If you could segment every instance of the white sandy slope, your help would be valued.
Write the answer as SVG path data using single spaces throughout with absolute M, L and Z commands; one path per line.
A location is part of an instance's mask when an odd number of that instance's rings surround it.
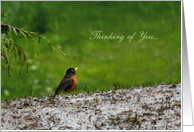
M 126 130 L 130 129 L 137 130 L 181 130 L 182 123 L 181 122 L 181 84 L 167 84 L 163 83 L 158 85 L 153 86 L 143 87 L 128 89 L 121 89 L 113 90 L 105 92 L 97 91 L 93 93 L 85 93 L 62 95 L 58 95 L 53 99 L 49 97 L 43 97 L 39 98 L 35 97 L 17 98 L 1 102 L 1 130 Z

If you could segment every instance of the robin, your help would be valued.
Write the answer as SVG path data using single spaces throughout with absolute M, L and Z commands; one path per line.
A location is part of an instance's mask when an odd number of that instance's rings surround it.
M 70 92 L 74 91 L 75 87 L 76 89 L 76 84 L 77 84 L 76 80 L 75 71 L 79 68 L 70 68 L 66 71 L 66 75 L 65 76 L 57 88 L 55 92 L 54 96 L 58 94 L 58 92 L 62 91 L 66 92 Z

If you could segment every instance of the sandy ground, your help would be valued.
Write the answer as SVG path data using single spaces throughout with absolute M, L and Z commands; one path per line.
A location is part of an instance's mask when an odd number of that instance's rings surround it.
M 62 95 L 58 95 L 54 98 L 46 97 L 42 97 L 38 98 L 36 97 L 16 98 L 9 100 L 1 102 L 1 130 L 181 130 L 181 84 L 169 84 L 161 83 L 161 84 L 153 86 L 133 88 L 131 89 L 121 89 L 113 90 L 105 92 L 97 91 L 93 93 L 85 93 Z

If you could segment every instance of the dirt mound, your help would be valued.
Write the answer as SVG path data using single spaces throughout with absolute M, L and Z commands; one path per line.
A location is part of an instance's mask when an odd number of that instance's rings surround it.
M 64 95 L 59 95 L 54 98 L 46 97 L 37 98 L 37 97 L 16 98 L 1 102 L 1 129 L 4 130 L 74 130 L 127 130 L 131 129 L 136 130 L 181 130 L 181 84 L 167 84 L 163 83 L 155 86 L 152 86 L 128 89 L 121 89 L 113 90 L 105 92 L 97 91 L 93 93 L 82 93 L 71 95 L 72 94 Z

